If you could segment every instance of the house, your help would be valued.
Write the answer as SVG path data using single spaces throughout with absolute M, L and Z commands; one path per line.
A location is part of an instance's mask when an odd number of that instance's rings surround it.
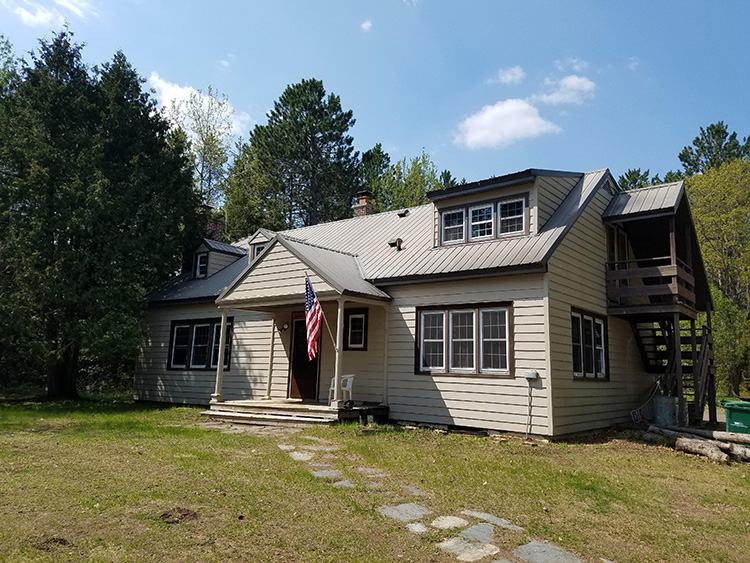
M 700 418 L 714 391 L 710 333 L 711 298 L 684 187 L 681 182 L 622 192 L 608 170 L 579 173 L 531 169 L 429 193 L 428 205 L 375 214 L 367 193 L 361 193 L 352 218 L 278 233 L 262 230 L 232 246 L 205 239 L 195 253 L 193 270 L 150 295 L 147 336 L 134 380 L 136 399 L 210 405 L 214 415 L 236 420 L 271 420 L 281 417 L 339 419 L 370 407 L 387 408 L 390 419 L 554 436 L 629 421 L 631 411 L 646 401 L 658 376 L 663 391 L 680 398 L 682 415 Z M 309 278 L 325 313 L 318 358 L 308 361 L 304 313 L 305 276 Z M 342 403 L 341 376 L 354 373 L 354 411 Z M 708 327 L 698 327 L 698 312 L 707 312 Z

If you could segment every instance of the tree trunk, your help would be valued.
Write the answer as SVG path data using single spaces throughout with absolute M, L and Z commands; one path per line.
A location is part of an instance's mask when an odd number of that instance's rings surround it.
M 78 346 L 68 346 L 60 359 L 49 363 L 47 370 L 48 398 L 75 399 L 79 397 L 77 390 L 76 384 L 78 372 Z

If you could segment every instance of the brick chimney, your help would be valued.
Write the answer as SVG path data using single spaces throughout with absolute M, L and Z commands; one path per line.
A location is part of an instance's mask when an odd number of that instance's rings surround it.
M 205 220 L 203 231 L 203 234 L 206 238 L 219 241 L 223 241 L 223 236 L 224 220 L 219 216 L 215 216 L 213 212 L 213 207 L 206 204 L 202 204 Z
M 372 196 L 372 192 L 364 190 L 357 193 L 358 203 L 353 206 L 353 211 L 354 217 L 359 217 L 375 213 L 374 205 L 371 202 Z

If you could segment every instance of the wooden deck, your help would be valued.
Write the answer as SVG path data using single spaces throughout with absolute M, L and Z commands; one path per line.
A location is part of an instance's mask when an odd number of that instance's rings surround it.
M 388 415 L 388 405 L 366 404 L 355 405 L 351 408 L 337 408 L 326 405 L 290 400 L 237 400 L 211 404 L 209 410 L 202 413 L 212 419 L 244 424 L 265 425 L 297 424 L 301 425 L 314 424 L 331 424 L 343 421 L 366 421 L 370 415 L 378 420 L 387 419 Z

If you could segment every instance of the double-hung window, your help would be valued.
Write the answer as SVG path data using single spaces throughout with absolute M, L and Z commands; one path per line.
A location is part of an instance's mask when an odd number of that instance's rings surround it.
M 525 198 L 519 198 L 517 199 L 502 201 L 498 203 L 498 232 L 499 236 L 525 232 Z
M 199 253 L 195 255 L 194 262 L 194 278 L 203 278 L 207 277 L 208 261 L 208 253 Z
M 607 379 L 606 338 L 606 324 L 604 318 L 582 312 L 573 311 L 571 315 L 572 343 L 573 371 L 575 378 Z
M 507 375 L 511 373 L 511 335 L 510 326 L 511 310 L 510 305 L 478 306 L 469 306 L 436 310 L 431 308 L 418 311 L 418 344 L 416 368 L 419 373 L 438 373 Z
M 463 242 L 465 238 L 464 234 L 465 220 L 465 213 L 463 208 L 458 210 L 448 211 L 442 212 L 442 243 L 447 244 Z
M 469 213 L 470 225 L 469 236 L 470 240 L 481 240 L 493 237 L 493 204 L 488 205 L 483 205 L 470 208 Z
M 344 350 L 361 350 L 363 351 L 367 349 L 367 332 L 368 312 L 368 308 L 357 308 L 353 309 L 345 309 L 344 329 L 345 333 Z
M 220 340 L 221 322 L 220 318 L 172 321 L 167 365 L 169 369 L 189 370 L 216 369 L 218 362 Z M 228 369 L 230 365 L 233 320 L 230 316 L 227 323 L 227 331 L 225 345 L 225 358 L 224 367 Z

